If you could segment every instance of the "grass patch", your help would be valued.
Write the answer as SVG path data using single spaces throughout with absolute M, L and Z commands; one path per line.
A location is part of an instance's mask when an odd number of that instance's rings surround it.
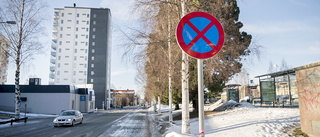
M 302 132 L 301 128 L 297 128 L 299 129 L 294 130 L 294 135 L 297 136 L 299 135 L 305 137 L 309 137 L 306 133 Z

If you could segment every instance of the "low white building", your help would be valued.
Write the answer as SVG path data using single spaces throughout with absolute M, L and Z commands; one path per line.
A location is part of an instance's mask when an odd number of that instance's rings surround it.
M 77 88 L 71 85 L 20 85 L 21 91 L 21 101 L 20 111 L 24 112 L 26 108 L 28 113 L 53 114 L 59 114 L 63 110 L 79 110 L 84 113 L 93 112 L 95 107 L 95 102 L 94 91 L 87 88 Z M 15 85 L 0 85 L 0 110 L 5 111 L 9 111 L 14 112 L 15 104 Z

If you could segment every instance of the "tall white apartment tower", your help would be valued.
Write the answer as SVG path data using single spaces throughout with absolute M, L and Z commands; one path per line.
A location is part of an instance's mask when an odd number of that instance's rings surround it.
M 73 6 L 73 7 L 55 8 L 54 13 L 52 44 L 50 72 L 49 77 L 49 84 L 60 85 L 83 85 L 92 84 L 95 92 L 95 106 L 98 108 L 102 108 L 104 102 L 107 102 L 107 94 L 110 89 L 111 57 L 111 41 L 112 25 L 110 9 L 104 8 L 86 8 Z
M 9 55 L 8 57 L 9 46 L 11 43 L 10 41 L 1 34 L 0 35 L 0 85 L 3 85 L 6 81 L 7 83 L 7 75 L 8 63 L 8 59 Z

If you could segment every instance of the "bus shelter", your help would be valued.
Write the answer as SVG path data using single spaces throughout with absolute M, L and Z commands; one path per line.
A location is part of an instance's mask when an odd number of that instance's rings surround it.
M 293 69 L 287 69 L 289 70 L 285 70 L 267 74 L 266 74 L 254 77 L 259 79 L 260 91 L 261 101 L 261 105 L 264 104 L 270 104 L 277 105 L 279 104 L 283 106 L 291 106 L 298 105 L 298 96 L 296 79 L 295 72 Z

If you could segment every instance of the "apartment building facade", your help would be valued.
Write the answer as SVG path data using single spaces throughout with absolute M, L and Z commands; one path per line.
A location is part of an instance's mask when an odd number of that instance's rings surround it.
M 0 35 L 0 85 L 4 85 L 7 81 L 7 77 L 8 61 L 8 53 L 10 42 L 10 41 L 1 34 Z
M 83 85 L 92 84 L 95 92 L 95 106 L 98 108 L 102 108 L 103 104 L 107 101 L 108 93 L 110 89 L 111 58 L 111 44 L 112 22 L 110 9 L 104 8 L 86 8 L 73 6 L 75 7 L 54 8 L 54 13 L 53 30 L 51 52 L 49 82 L 50 85 L 64 85 L 68 84 L 73 85 Z

